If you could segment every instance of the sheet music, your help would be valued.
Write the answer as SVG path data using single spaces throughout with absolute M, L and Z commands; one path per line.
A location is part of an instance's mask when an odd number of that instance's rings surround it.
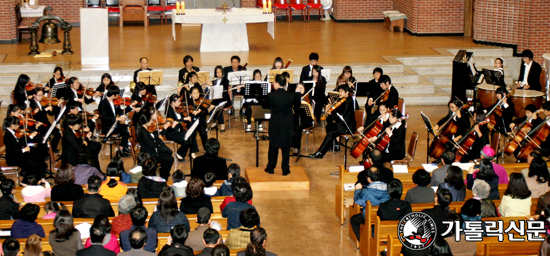
M 199 119 L 197 119 L 191 126 L 188 130 L 185 135 L 185 141 L 187 141 L 196 129 L 199 124 Z
M 236 71 L 232 72 L 229 72 L 227 76 L 230 83 L 230 85 L 238 85 L 242 83 L 244 81 L 251 80 L 250 76 L 248 75 L 247 71 Z
M 218 114 L 223 108 L 227 102 L 228 101 L 224 101 L 219 104 L 213 109 L 212 113 L 206 123 L 209 124 L 210 124 L 215 117 L 219 115 Z
M 210 98 L 211 100 L 220 99 L 223 97 L 223 86 L 221 85 L 215 85 L 217 86 L 212 86 L 209 92 L 210 92 Z

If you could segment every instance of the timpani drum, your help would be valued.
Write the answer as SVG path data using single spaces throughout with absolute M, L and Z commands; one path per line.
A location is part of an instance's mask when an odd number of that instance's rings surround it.
M 496 89 L 500 86 L 483 83 L 484 84 L 481 84 L 477 85 L 476 90 L 477 88 L 477 97 L 482 106 L 486 109 L 487 109 L 498 102 L 498 100 L 496 96 Z
M 540 91 L 531 90 L 517 89 L 514 94 L 511 98 L 511 100 L 514 104 L 516 117 L 520 118 L 525 115 L 525 107 L 530 104 L 534 104 L 537 108 L 537 109 L 541 108 L 543 101 L 544 97 L 544 93 Z

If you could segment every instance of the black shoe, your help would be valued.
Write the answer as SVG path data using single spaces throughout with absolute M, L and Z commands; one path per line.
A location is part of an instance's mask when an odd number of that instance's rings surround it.
M 272 170 L 266 168 L 265 171 L 266 172 L 270 174 L 274 174 L 274 170 L 270 169 Z
M 132 153 L 131 149 L 128 147 L 124 148 L 123 151 L 122 149 L 123 153 L 130 154 Z
M 221 128 L 220 131 L 221 133 L 225 133 L 225 129 L 222 130 Z
M 182 159 L 178 158 L 177 157 L 178 162 L 181 162 L 179 163 L 184 162 L 185 162 L 185 158 L 180 158 Z
M 323 158 L 323 154 L 321 152 L 317 152 L 313 154 L 308 155 L 310 156 L 308 157 L 313 158 L 322 159 Z
M 334 150 L 336 152 L 340 152 L 340 145 L 335 145 Z
M 288 176 L 286 175 L 290 174 L 290 170 L 283 170 L 282 173 L 283 176 Z
M 122 151 L 119 151 L 118 153 L 119 157 L 121 157 L 126 158 L 131 156 L 131 155 L 126 153 Z

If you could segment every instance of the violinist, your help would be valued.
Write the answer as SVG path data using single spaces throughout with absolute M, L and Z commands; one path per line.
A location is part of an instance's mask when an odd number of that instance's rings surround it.
M 439 121 L 434 127 L 434 131 L 438 130 L 440 126 L 447 122 L 455 113 L 453 120 L 458 126 L 456 133 L 453 135 L 452 139 L 456 142 L 458 141 L 466 134 L 470 127 L 470 122 L 466 110 L 462 110 L 462 103 L 457 99 L 451 100 L 448 104 L 449 112 L 446 116 L 439 120 Z
M 56 67 L 53 72 L 53 76 L 49 81 L 47 85 L 47 87 L 48 87 L 53 90 L 54 86 L 58 83 L 58 88 L 53 96 L 54 97 L 61 95 L 61 96 L 65 95 L 65 79 L 66 79 L 63 73 L 63 69 L 60 67 Z
M 131 97 L 132 102 L 135 103 L 135 106 L 143 107 L 147 106 L 148 102 L 149 101 L 145 101 L 144 99 L 147 94 L 147 86 L 142 82 L 138 82 L 136 85 L 135 89 Z M 136 112 L 139 112 L 139 109 L 137 109 Z
M 89 104 L 95 101 L 93 100 L 95 99 L 86 97 L 83 88 L 81 88 L 81 84 L 79 82 L 78 78 L 72 76 L 69 80 L 68 85 L 69 86 L 66 91 L 64 98 L 67 102 L 69 104 L 77 104 L 82 110 L 82 104 Z M 97 93 L 93 96 L 96 97 L 100 94 L 96 92 Z
M 191 136 L 186 142 L 185 137 L 187 131 L 187 127 L 189 127 L 192 120 L 191 116 L 184 116 L 184 113 L 179 113 L 179 109 L 184 109 L 180 107 L 182 103 L 180 97 L 176 94 L 172 94 L 169 98 L 169 103 L 167 106 L 166 117 L 170 118 L 174 121 L 171 127 L 167 129 L 166 138 L 180 144 L 180 146 L 176 153 L 176 156 L 180 162 L 185 161 L 185 157 L 190 147 L 195 141 L 193 140 L 195 136 Z M 195 158 L 195 152 L 191 151 L 190 157 Z
M 353 76 L 353 72 L 351 67 L 349 66 L 345 66 L 342 71 L 342 76 L 343 74 L 346 80 L 346 81 L 352 90 L 353 91 L 355 91 L 355 88 L 357 81 Z
M 350 96 L 353 100 L 354 104 L 354 111 L 359 108 L 358 104 L 355 98 L 354 92 L 354 88 L 355 88 L 353 84 L 349 82 L 349 79 L 343 74 L 342 74 L 337 78 L 336 87 L 333 91 L 337 92 L 340 85 L 346 84 L 350 87 L 351 91 L 350 92 Z
M 115 85 L 110 74 L 108 73 L 104 73 L 101 77 L 101 84 L 96 88 L 96 92 L 100 92 L 104 93 L 110 86 Z
M 392 108 L 393 108 L 398 105 L 399 94 L 396 88 L 392 85 L 390 77 L 386 75 L 382 75 L 380 78 L 380 87 L 382 92 L 379 101 L 379 103 L 385 102 L 387 107 Z M 370 99 L 367 103 L 370 106 L 372 106 Z
M 306 66 L 303 67 L 301 73 L 299 83 L 301 83 L 304 81 L 311 81 L 313 77 L 313 70 L 316 68 L 313 66 L 317 66 L 320 68 L 317 70 L 321 70 L 324 68 L 319 65 L 318 64 L 319 56 L 317 53 L 313 52 L 309 54 L 309 58 L 310 64 Z
M 34 94 L 34 99 L 30 103 L 30 107 L 33 111 L 33 119 L 39 122 L 44 124 L 44 125 L 39 126 L 38 130 L 40 133 L 45 135 L 49 129 L 51 124 L 49 120 L 48 115 L 53 115 L 53 106 L 51 105 L 44 107 L 41 104 L 44 97 L 44 92 L 42 89 L 38 89 L 35 95 Z M 54 153 L 59 151 L 57 150 L 58 144 L 61 138 L 61 134 L 59 128 L 54 128 L 51 134 L 53 136 L 51 142 L 51 146 Z
M 322 121 L 320 119 L 321 117 L 322 111 L 324 107 L 327 102 L 327 97 L 325 93 L 326 89 L 326 80 L 321 74 L 322 66 L 314 65 L 311 72 L 312 76 L 310 80 L 315 82 L 314 95 L 312 98 L 314 107 L 314 114 L 318 124 Z M 306 85 L 305 89 L 308 90 L 308 88 Z
M 32 98 L 34 93 L 34 90 L 28 91 L 26 90 L 26 86 L 30 84 L 30 80 L 29 76 L 25 74 L 21 74 L 18 78 L 18 79 L 13 92 L 13 96 L 15 100 L 16 104 L 20 105 L 21 106 L 26 106 L 26 104 L 27 100 Z
M 233 56 L 232 56 L 230 60 L 231 62 L 231 66 L 228 66 L 224 67 L 223 72 L 223 77 L 225 77 L 229 79 L 229 73 L 234 72 L 241 71 L 245 71 L 247 70 L 245 66 L 240 65 L 241 60 L 239 56 L 235 55 Z
M 294 134 L 292 144 L 293 152 L 293 156 L 297 156 L 300 154 L 302 134 L 302 129 L 306 128 L 313 127 L 313 119 L 309 118 L 308 120 L 305 116 L 301 115 L 302 111 L 301 110 L 301 103 L 293 106 L 294 118 Z M 306 94 L 303 84 L 298 84 L 295 90 L 295 93 L 299 94 L 301 98 Z
M 82 116 L 84 112 L 80 112 L 80 107 L 76 104 L 67 104 L 66 111 L 63 121 L 63 128 L 68 127 L 68 116 L 71 115 L 75 115 Z M 91 114 L 87 116 L 92 119 L 90 120 L 84 120 L 83 118 L 83 125 L 85 121 L 87 123 L 86 124 L 83 129 L 87 131 L 87 132 L 91 132 L 95 131 L 97 120 L 99 118 L 99 114 Z
M 365 92 L 368 97 L 367 103 L 365 106 L 365 112 L 368 113 L 372 113 L 372 110 L 373 104 L 370 104 L 371 102 L 374 103 L 374 100 L 382 93 L 380 85 L 380 79 L 383 74 L 383 69 L 379 68 L 381 67 L 377 67 L 373 69 L 373 79 L 368 82 L 366 86 L 366 88 L 356 88 L 357 91 Z
M 332 145 L 333 141 L 339 136 L 349 133 L 346 124 L 342 123 L 339 117 L 337 117 L 336 113 L 339 113 L 343 118 L 347 124 L 352 130 L 355 126 L 355 118 L 353 108 L 353 102 L 350 97 L 351 88 L 346 84 L 340 86 L 339 91 L 339 97 L 338 102 L 335 102 L 335 104 L 341 103 L 338 107 L 332 110 L 328 108 L 325 113 L 328 115 L 326 127 L 326 136 L 323 142 L 316 153 L 310 155 L 311 158 L 323 158 L 323 157 Z M 328 103 L 332 105 L 332 101 Z
M 499 133 L 506 134 L 510 131 L 509 127 L 513 122 L 513 118 L 515 115 L 514 104 L 508 97 L 508 90 L 504 87 L 498 87 L 495 92 L 497 99 L 497 103 L 493 105 L 488 109 L 494 108 L 498 102 L 498 101 L 503 100 L 498 106 L 502 111 L 502 122 L 497 122 L 497 126 L 495 128 Z
M 184 83 L 185 79 L 185 75 L 190 72 L 198 72 L 201 70 L 198 68 L 199 67 L 193 66 L 193 61 L 194 63 L 193 57 L 189 55 L 186 55 L 183 59 L 184 68 L 183 68 L 179 70 L 178 78 L 178 82 Z
M 4 139 L 6 155 L 5 159 L 8 166 L 17 166 L 22 169 L 21 174 L 23 176 L 34 173 L 40 177 L 44 177 L 46 166 L 45 161 L 31 152 L 35 152 L 27 144 L 27 140 L 23 137 L 17 135 L 22 133 L 18 132 L 20 120 L 14 116 L 5 118 L 3 125 L 4 133 Z M 34 132 L 32 133 L 27 133 L 28 138 L 32 138 L 38 134 Z
M 383 128 L 391 126 L 390 125 L 390 120 L 389 122 L 390 113 L 389 115 L 388 109 L 385 103 L 381 103 L 378 108 L 378 109 L 373 115 L 369 115 L 369 116 L 365 121 L 365 122 L 362 126 L 357 129 L 357 132 L 362 133 L 365 128 L 371 124 L 376 121 L 383 125 Z
M 227 102 L 224 107 L 225 108 L 230 107 L 232 106 L 231 95 L 231 91 L 229 91 L 229 81 L 227 78 L 223 77 L 223 68 L 221 65 L 217 65 L 214 70 L 215 78 L 212 82 L 212 86 L 222 86 L 223 88 L 222 98 L 220 99 L 213 99 L 212 102 L 213 105 L 216 106 L 222 102 L 225 101 Z M 225 122 L 223 112 L 219 113 L 217 122 L 222 133 L 225 132 Z
M 243 105 L 243 107 L 246 117 L 247 124 L 246 131 L 251 131 L 252 123 L 251 119 L 252 115 L 252 110 L 251 106 L 253 105 L 257 105 L 259 104 L 258 99 L 257 99 L 249 98 L 251 99 L 247 99 Z M 262 75 L 260 70 L 256 69 L 253 73 L 253 81 L 260 82 L 262 81 Z M 260 123 L 258 127 L 259 131 L 263 131 L 263 125 Z
M 69 164 L 73 166 L 78 166 L 78 154 L 79 150 L 83 145 L 86 146 L 92 159 L 92 165 L 99 170 L 101 170 L 98 158 L 101 150 L 101 143 L 92 140 L 92 133 L 83 129 L 82 130 L 83 118 L 79 115 L 69 114 L 66 118 L 66 125 L 64 129 L 62 140 L 62 164 Z
M 192 87 L 191 90 L 191 100 L 187 103 L 195 110 L 191 112 L 193 121 L 199 119 L 199 124 L 196 130 L 202 142 L 203 148 L 206 144 L 208 137 L 206 127 L 206 115 L 215 107 L 211 104 L 210 107 L 206 107 L 202 104 L 202 100 L 199 87 Z
M 183 86 L 179 88 L 179 94 L 181 98 L 185 97 L 190 98 L 190 92 L 192 88 L 196 88 L 199 89 L 199 93 L 202 95 L 204 91 L 198 80 L 198 74 L 193 71 L 188 73 Z
M 461 162 L 465 163 L 471 160 L 480 159 L 480 153 L 485 145 L 490 144 L 489 137 L 490 139 L 490 131 L 486 123 L 484 123 L 486 117 L 485 112 L 480 106 L 474 114 L 475 123 L 473 128 L 473 132 L 475 137 L 475 141 L 467 152 L 460 160 Z
M 158 125 L 158 115 L 156 109 L 152 106 L 148 106 L 140 111 L 139 123 L 136 126 L 137 138 L 141 147 L 141 152 L 147 153 L 160 164 L 160 175 L 163 179 L 168 180 L 173 163 L 172 150 L 166 146 L 159 136 L 163 131 L 163 127 Z
M 406 125 L 405 121 L 402 121 L 402 114 L 398 109 L 394 109 L 389 112 L 389 118 L 390 126 L 385 128 L 385 135 L 389 137 L 390 141 L 386 148 L 382 154 L 382 163 L 389 162 L 395 160 L 402 160 L 405 156 L 405 147 L 406 129 Z M 373 143 L 379 138 L 373 137 L 368 140 Z
M 516 127 L 520 126 L 526 122 L 529 122 L 531 125 L 531 127 L 536 127 L 543 121 L 538 117 L 537 113 L 537 109 L 535 105 L 534 104 L 530 104 L 525 107 L 525 115 L 524 117 L 515 119 L 510 125 L 510 127 L 513 131 Z M 530 128 L 525 128 L 523 129 L 527 129 L 526 132 L 530 132 Z
M 25 111 L 26 111 L 22 106 L 14 104 L 10 104 L 7 109 L 7 113 L 6 117 L 15 117 L 20 119 L 24 119 L 25 117 Z M 36 131 L 42 124 L 38 122 L 37 122 L 33 125 L 28 125 L 27 128 Z M 19 126 L 21 127 L 19 128 L 25 128 L 23 124 Z
M 120 107 L 115 106 L 113 100 L 120 94 L 120 90 L 118 86 L 114 85 L 107 89 L 106 97 L 101 101 L 98 107 L 99 113 L 102 117 L 102 123 L 101 132 L 106 135 L 113 125 L 118 122 L 113 134 L 118 134 L 121 138 L 121 142 L 119 146 L 119 156 L 124 157 L 129 157 L 131 152 L 130 148 L 128 146 L 128 137 L 129 139 L 128 125 L 126 124 L 127 118 L 123 113 L 131 112 L 133 107 L 138 103 L 134 101 L 129 107 L 122 103 Z

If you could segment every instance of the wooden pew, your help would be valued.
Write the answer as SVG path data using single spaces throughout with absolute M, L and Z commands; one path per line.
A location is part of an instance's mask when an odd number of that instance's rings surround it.
M 158 244 L 157 245 L 157 252 L 161 252 L 160 251 L 162 248 L 167 242 L 167 240 L 170 235 L 170 233 L 157 233 Z M 228 236 L 229 232 L 229 230 L 222 230 L 218 232 L 221 236 L 224 242 L 225 242 Z M 197 252 L 196 250 L 195 254 L 199 253 L 201 251 Z M 238 250 L 236 251 L 240 251 L 242 250 Z M 236 253 L 235 254 L 236 256 Z

